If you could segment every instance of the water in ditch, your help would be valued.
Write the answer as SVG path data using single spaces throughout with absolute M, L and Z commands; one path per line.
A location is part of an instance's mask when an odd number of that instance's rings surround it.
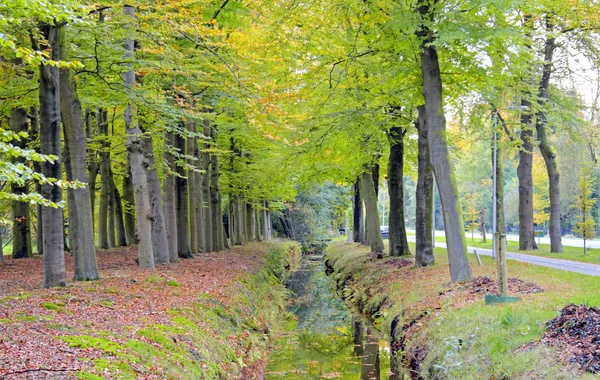
M 308 254 L 303 256 L 301 268 L 290 275 L 287 286 L 291 293 L 288 310 L 293 314 L 294 320 L 286 331 L 282 332 L 273 345 L 270 359 L 265 374 L 265 379 L 325 379 L 329 378 L 342 379 L 387 379 L 389 375 L 390 362 L 388 345 L 376 329 L 359 317 L 354 317 L 344 303 L 336 294 L 334 281 L 326 275 L 322 255 L 318 254 Z

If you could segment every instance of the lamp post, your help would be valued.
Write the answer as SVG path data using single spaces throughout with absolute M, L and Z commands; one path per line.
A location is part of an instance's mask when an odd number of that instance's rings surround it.
M 497 197 L 498 189 L 497 166 L 498 159 L 497 144 L 497 131 L 498 113 L 502 110 L 516 110 L 525 111 L 529 110 L 529 107 L 521 105 L 512 105 L 505 108 L 495 109 L 493 115 L 493 184 L 492 227 L 492 258 L 497 259 L 497 246 L 496 242 L 498 230 L 497 221 L 497 215 L 498 211 L 497 209 L 498 201 Z

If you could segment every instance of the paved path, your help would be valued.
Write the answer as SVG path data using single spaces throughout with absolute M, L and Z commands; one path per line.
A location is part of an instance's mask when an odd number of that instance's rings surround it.
M 596 276 L 600 276 L 600 265 L 578 262 L 567 260 L 551 258 L 518 253 L 511 252 L 507 252 L 507 259 L 557 269 L 589 275 Z M 468 252 L 473 253 L 475 249 L 481 255 L 491 256 L 493 252 L 489 249 L 468 247 Z M 446 247 L 445 243 L 436 242 L 436 247 Z

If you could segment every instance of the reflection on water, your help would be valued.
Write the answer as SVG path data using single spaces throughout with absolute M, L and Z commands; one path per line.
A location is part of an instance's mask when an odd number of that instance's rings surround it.
M 318 255 L 305 255 L 300 269 L 290 275 L 287 286 L 291 293 L 288 310 L 294 315 L 295 322 L 275 340 L 265 378 L 270 379 L 320 379 L 324 378 L 347 379 L 379 379 L 382 372 L 386 378 L 389 371 L 389 352 L 386 342 L 382 340 L 377 330 L 359 317 L 353 317 L 342 301 L 337 297 L 333 280 L 326 276 L 322 256 Z

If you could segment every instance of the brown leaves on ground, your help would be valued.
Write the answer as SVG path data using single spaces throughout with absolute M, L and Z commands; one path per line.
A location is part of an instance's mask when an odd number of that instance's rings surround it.
M 541 341 L 557 348 L 560 357 L 565 361 L 578 364 L 582 369 L 596 374 L 600 373 L 600 309 L 596 307 L 587 307 L 583 305 L 577 305 L 571 304 L 562 309 L 559 315 L 546 323 L 547 329 Z
M 170 320 L 167 310 L 190 304 L 205 294 L 227 306 L 235 291 L 235 285 L 243 274 L 258 270 L 263 253 L 258 244 L 250 244 L 224 252 L 198 256 L 165 266 L 159 266 L 155 270 L 139 269 L 135 262 L 137 247 L 98 251 L 98 264 L 102 280 L 93 282 L 69 282 L 66 288 L 42 289 L 43 262 L 41 258 L 31 258 L 16 260 L 7 259 L 5 265 L 0 265 L 0 379 L 72 378 L 77 372 L 93 364 L 80 358 L 97 358 L 107 354 L 91 349 L 80 349 L 71 347 L 55 337 L 107 331 L 127 339 L 135 335 L 136 331 L 155 324 L 168 324 Z M 66 254 L 67 279 L 73 277 L 73 256 Z M 167 286 L 168 281 L 176 282 L 179 286 Z

